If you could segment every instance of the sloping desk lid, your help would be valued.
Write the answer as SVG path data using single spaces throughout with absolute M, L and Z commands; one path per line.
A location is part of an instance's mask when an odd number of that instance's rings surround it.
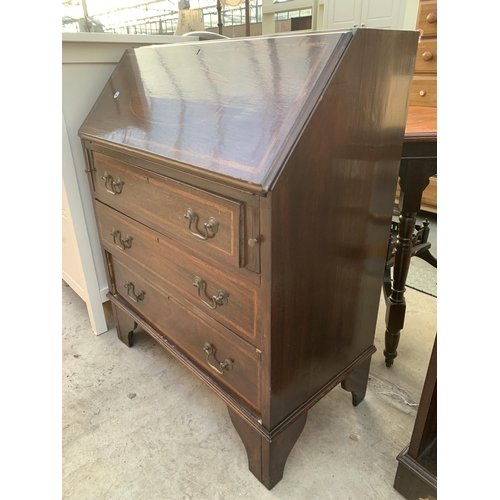
M 340 58 L 353 34 L 349 32 L 321 32 L 298 35 L 252 38 L 153 46 L 129 49 L 123 56 L 79 131 L 80 137 L 134 154 L 138 153 L 177 168 L 194 170 L 199 175 L 245 186 L 252 191 L 265 192 L 270 188 L 322 94 Z

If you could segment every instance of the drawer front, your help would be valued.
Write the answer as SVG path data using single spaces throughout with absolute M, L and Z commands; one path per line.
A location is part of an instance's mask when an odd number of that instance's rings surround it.
M 425 0 L 421 0 L 420 2 L 417 23 L 415 28 L 423 32 L 422 36 L 437 36 L 437 3 L 435 0 L 429 1 Z
M 437 74 L 437 39 L 422 39 L 419 44 L 417 54 L 415 67 L 415 71 L 419 73 L 430 73 Z
M 412 83 L 410 99 L 410 105 L 419 106 L 426 106 L 437 107 L 437 77 L 415 75 Z
M 132 165 L 98 153 L 94 153 L 95 181 L 96 198 L 141 222 L 185 245 L 192 251 L 200 254 L 237 267 L 244 265 L 241 249 L 244 236 L 243 218 L 243 204 L 221 197 L 139 168 Z
M 184 307 L 173 298 L 142 277 L 141 269 L 136 266 L 130 266 L 113 257 L 109 257 L 113 276 L 114 292 L 127 302 L 131 308 L 148 323 L 162 334 L 202 370 L 221 385 L 236 398 L 242 401 L 256 413 L 260 415 L 260 351 L 245 342 L 206 316 L 198 314 Z
M 161 234 L 100 203 L 95 203 L 101 240 L 106 250 L 120 258 L 128 258 L 147 268 L 154 283 L 168 294 L 184 299 L 255 345 L 260 346 L 258 335 L 260 331 L 260 305 L 259 286 L 242 278 L 235 277 L 191 255 L 187 255 L 176 247 L 175 243 Z

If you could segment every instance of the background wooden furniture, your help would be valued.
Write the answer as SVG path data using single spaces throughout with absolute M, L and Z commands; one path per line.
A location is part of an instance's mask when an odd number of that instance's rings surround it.
M 392 366 L 397 355 L 400 333 L 404 325 L 406 307 L 405 286 L 412 257 L 418 256 L 437 268 L 437 261 L 430 252 L 430 245 L 427 241 L 428 228 L 424 226 L 416 231 L 416 216 L 421 207 L 423 194 L 431 179 L 437 173 L 437 121 L 436 108 L 410 106 L 408 114 L 399 173 L 398 224 L 391 236 L 392 240 L 389 245 L 384 280 L 384 293 L 387 309 L 386 318 L 385 348 L 384 353 L 386 366 Z
M 410 98 L 410 106 L 426 106 L 437 107 L 437 0 L 420 0 L 419 5 L 416 28 L 421 33 L 415 67 Z
M 408 447 L 399 454 L 397 458 L 399 462 L 393 487 L 408 500 L 437 499 L 437 336 L 433 348 L 411 439 Z
M 421 35 L 419 42 L 411 93 L 410 100 L 410 106 L 427 107 L 437 108 L 437 67 L 438 63 L 437 54 L 437 0 L 420 0 L 417 18 L 416 29 L 420 31 Z M 428 185 L 423 194 L 421 202 L 421 209 L 433 213 L 437 213 L 437 174 L 431 177 Z
M 374 338 L 390 223 L 418 33 L 392 30 L 357 30 L 342 32 L 226 40 L 127 50 L 80 130 L 108 274 L 110 293 L 120 340 L 131 347 L 133 330 L 139 325 L 221 397 L 247 450 L 250 470 L 269 490 L 281 479 L 288 454 L 305 426 L 308 410 L 338 384 L 351 393 L 354 406 L 365 396 Z

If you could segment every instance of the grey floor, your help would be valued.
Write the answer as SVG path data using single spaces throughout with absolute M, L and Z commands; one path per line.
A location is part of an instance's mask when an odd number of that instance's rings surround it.
M 396 456 L 409 443 L 437 326 L 437 297 L 412 288 L 407 288 L 407 311 L 396 362 L 391 369 L 385 367 L 383 353 L 385 304 L 381 297 L 375 343 L 377 350 L 372 359 L 368 390 L 365 400 L 356 408 L 352 406 L 350 394 L 337 387 L 311 409 L 303 432 L 289 456 L 282 481 L 271 491 L 266 490 L 249 471 L 244 447 L 230 421 L 225 405 L 193 375 L 145 333 L 136 333 L 134 347 L 129 349 L 117 339 L 111 312 L 107 308 L 110 330 L 97 337 L 91 331 L 85 304 L 64 282 L 62 292 L 62 393 L 63 401 L 62 462 L 63 498 L 75 500 L 104 499 L 116 500 L 251 499 L 350 499 L 403 499 L 392 487 L 397 466 Z M 425 271 L 431 280 L 436 278 L 436 271 L 424 262 L 413 259 L 410 272 Z M 437 255 L 437 219 L 432 218 L 433 253 Z

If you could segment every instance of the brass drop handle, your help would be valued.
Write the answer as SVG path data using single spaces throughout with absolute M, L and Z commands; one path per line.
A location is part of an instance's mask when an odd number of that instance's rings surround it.
M 225 370 L 229 371 L 233 369 L 233 365 L 232 361 L 228 358 L 225 359 L 224 362 L 218 362 L 215 357 L 215 353 L 216 351 L 210 343 L 206 342 L 203 350 L 207 355 L 206 360 L 209 366 L 220 375 L 223 375 Z M 217 363 L 220 367 L 212 365 L 209 358 L 212 354 L 214 358 Z
M 227 304 L 228 300 L 228 294 L 223 290 L 219 290 L 217 295 L 212 296 L 212 303 L 208 302 L 202 297 L 201 292 L 205 290 L 205 284 L 201 278 L 196 275 L 194 279 L 193 286 L 198 287 L 198 295 L 201 301 L 208 307 L 214 311 L 217 307 L 219 305 Z
M 209 232 L 212 233 L 212 236 L 216 234 L 218 230 L 219 225 L 217 220 L 213 217 L 209 218 L 208 222 L 204 223 L 205 234 L 200 234 L 192 230 L 193 223 L 196 229 L 196 221 L 198 217 L 191 208 L 188 208 L 185 214 L 184 213 L 184 218 L 189 221 L 188 228 L 191 234 L 196 237 L 202 240 L 207 240 L 209 236 Z
M 128 235 L 125 236 L 125 238 L 121 238 L 121 232 L 113 228 L 109 235 L 113 236 L 113 241 L 115 245 L 116 246 L 120 249 L 123 250 L 131 248 L 132 244 L 132 238 Z M 118 237 L 118 241 L 117 243 L 117 239 Z
M 425 61 L 429 61 L 433 59 L 434 57 L 433 53 L 429 51 L 425 51 L 422 55 L 423 60 Z
M 432 24 L 436 22 L 437 20 L 437 14 L 432 12 L 427 15 L 426 20 L 429 24 Z
M 134 284 L 130 282 L 125 283 L 125 288 L 127 288 L 127 294 L 131 300 L 137 303 L 140 301 L 144 300 L 145 293 L 141 290 L 139 290 L 136 295 L 134 288 Z
M 114 195 L 117 194 L 121 194 L 123 187 L 124 182 L 119 179 L 119 178 L 115 181 L 113 181 L 113 177 L 110 175 L 105 171 L 102 177 L 101 177 L 105 182 L 105 188 L 107 192 Z

